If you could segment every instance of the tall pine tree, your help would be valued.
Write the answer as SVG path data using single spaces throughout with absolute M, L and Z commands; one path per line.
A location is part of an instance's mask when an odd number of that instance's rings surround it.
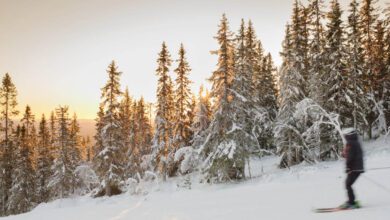
M 189 73 L 191 70 L 188 63 L 186 59 L 186 52 L 182 43 L 179 50 L 179 59 L 177 60 L 178 64 L 177 68 L 174 70 L 177 75 L 175 82 L 176 82 L 175 95 L 175 101 L 176 105 L 175 118 L 174 139 L 175 150 L 176 149 L 189 145 L 190 133 L 190 127 L 191 125 L 188 117 L 188 113 L 191 109 L 191 92 L 189 87 L 191 82 L 188 77 Z
M 161 51 L 158 56 L 157 62 L 158 66 L 156 70 L 156 73 L 158 77 L 157 100 L 157 105 L 155 121 L 155 130 L 152 145 L 152 149 L 153 165 L 157 171 L 159 171 L 165 181 L 165 179 L 169 174 L 168 165 L 170 160 L 169 155 L 173 148 L 172 144 L 173 144 L 172 136 L 173 132 L 173 126 L 174 104 L 174 97 L 172 81 L 169 75 L 169 70 L 172 61 L 168 50 L 165 42 L 163 42 Z
M 1 126 L 3 133 L 5 139 L 1 141 L 0 154 L 0 207 L 0 215 L 4 215 L 7 214 L 7 205 L 9 197 L 9 190 L 11 189 L 12 179 L 12 171 L 15 165 L 13 155 L 15 150 L 11 140 L 11 134 L 13 126 L 13 122 L 12 118 L 18 115 L 17 104 L 17 91 L 15 86 L 9 74 L 7 72 L 2 80 L 0 91 L 0 106 L 1 108 L 0 117 L 2 121 Z
M 119 99 L 122 94 L 120 87 L 120 79 L 121 71 L 120 73 L 114 61 L 112 61 L 107 70 L 108 78 L 107 82 L 102 89 L 101 100 L 102 98 L 101 106 L 103 113 L 100 123 L 102 127 L 99 134 L 97 141 L 100 141 L 101 145 L 99 151 L 96 152 L 95 163 L 95 169 L 100 181 L 99 191 L 97 196 L 105 195 L 109 196 L 121 193 L 121 183 L 124 179 L 123 150 L 125 146 L 121 132 L 121 125 L 119 115 L 120 104 Z
M 23 126 L 16 129 L 15 136 L 15 142 L 16 150 L 15 159 L 16 165 L 13 171 L 12 178 L 12 186 L 10 190 L 10 195 L 8 203 L 8 210 L 9 214 L 17 214 L 31 210 L 35 204 L 36 197 L 35 188 L 35 171 L 33 167 L 33 152 L 32 152 L 28 142 L 27 131 L 23 124 Z
M 50 192 L 48 188 L 48 182 L 51 175 L 52 175 L 51 170 L 53 160 L 53 156 L 51 151 L 50 134 L 48 124 L 46 119 L 43 114 L 41 120 L 39 124 L 38 139 L 38 147 L 37 145 L 38 150 L 37 165 L 36 172 L 37 200 L 40 202 L 45 202 L 49 201 L 50 196 Z
M 216 38 L 219 44 L 219 49 L 212 53 L 218 55 L 217 71 L 216 69 L 209 80 L 212 82 L 212 86 L 211 95 L 214 101 L 213 119 L 207 131 L 207 136 L 203 145 L 200 150 L 201 154 L 206 158 L 203 167 L 203 172 L 205 175 L 205 180 L 209 182 L 217 181 L 218 182 L 241 178 L 243 177 L 243 167 L 242 163 L 235 167 L 236 158 L 233 158 L 235 147 L 230 141 L 228 136 L 233 124 L 232 121 L 233 116 L 232 107 L 230 104 L 233 97 L 231 89 L 234 76 L 234 47 L 232 39 L 232 34 L 229 29 L 228 21 L 225 15 L 223 15 Z

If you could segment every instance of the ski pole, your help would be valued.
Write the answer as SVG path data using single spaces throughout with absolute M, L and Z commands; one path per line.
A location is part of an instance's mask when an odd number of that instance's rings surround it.
M 379 167 L 375 168 L 370 168 L 366 170 L 368 171 L 373 170 L 377 170 L 390 169 L 390 167 Z
M 364 178 L 378 187 L 384 190 L 389 193 L 390 193 L 390 189 L 383 185 L 373 180 L 365 175 L 363 175 Z

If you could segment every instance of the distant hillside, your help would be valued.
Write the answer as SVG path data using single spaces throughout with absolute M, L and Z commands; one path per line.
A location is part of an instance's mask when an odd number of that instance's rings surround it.
M 95 120 L 91 119 L 78 119 L 78 120 L 80 127 L 80 135 L 84 137 L 90 136 L 91 141 L 93 141 L 93 137 L 95 134 Z M 39 120 L 35 122 L 35 125 L 38 130 L 39 123 Z M 21 121 L 19 120 L 14 120 L 15 124 L 17 124 Z
M 91 119 L 79 119 L 80 129 L 80 135 L 84 137 L 89 136 L 91 139 L 92 141 L 94 134 L 95 136 L 95 120 Z

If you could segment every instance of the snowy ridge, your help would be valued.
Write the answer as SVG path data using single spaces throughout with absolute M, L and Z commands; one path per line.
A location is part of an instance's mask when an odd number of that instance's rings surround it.
M 344 190 L 344 161 L 323 162 L 315 165 L 303 164 L 282 170 L 277 168 L 278 157 L 267 157 L 260 160 L 251 160 L 252 179 L 238 183 L 209 185 L 197 183 L 195 175 L 193 178 L 191 191 L 177 185 L 183 178 L 173 178 L 164 183 L 157 185 L 153 191 L 146 195 L 135 196 L 127 194 L 123 194 L 118 196 L 93 199 L 88 196 L 57 200 L 47 204 L 42 204 L 29 213 L 1 218 L 7 220 L 43 220 L 50 219 L 63 220 L 77 219 L 90 220 L 150 219 L 183 220 L 201 220 L 260 219 L 291 219 L 310 220 L 314 219 L 371 220 L 388 220 L 390 216 L 390 192 L 374 184 L 371 179 L 390 190 L 390 170 L 368 170 L 373 168 L 390 166 L 390 141 L 379 140 L 370 142 L 365 142 L 366 164 L 368 171 L 359 178 L 354 188 L 363 208 L 358 210 L 321 214 L 311 212 L 311 208 L 337 206 L 346 200 L 346 194 Z

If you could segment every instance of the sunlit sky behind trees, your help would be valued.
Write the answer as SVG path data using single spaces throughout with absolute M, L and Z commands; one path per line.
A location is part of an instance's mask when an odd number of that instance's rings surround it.
M 198 93 L 199 86 L 210 76 L 216 65 L 216 56 L 209 53 L 218 47 L 215 37 L 222 13 L 226 13 L 232 31 L 237 32 L 241 18 L 252 20 L 257 34 L 263 44 L 264 49 L 272 54 L 277 66 L 281 61 L 279 54 L 284 35 L 285 25 L 291 16 L 292 0 L 173 0 L 156 1 L 146 0 L 38 0 L 0 0 L 0 74 L 9 72 L 18 90 L 18 103 L 21 111 L 28 103 L 36 115 L 47 114 L 59 105 L 69 105 L 71 110 L 76 112 L 81 119 L 95 119 L 100 97 L 100 90 L 107 78 L 106 69 L 111 60 L 115 60 L 123 73 L 121 79 L 122 87 L 128 86 L 131 94 L 138 99 L 142 94 L 147 102 L 155 102 L 156 83 L 157 79 L 155 74 L 157 54 L 161 48 L 162 41 L 166 41 L 169 50 L 173 59 L 177 60 L 180 43 L 184 44 L 192 71 L 189 78 L 194 82 L 192 86 L 193 92 Z M 350 0 L 339 0 L 345 12 Z M 385 7 L 386 1 L 380 0 L 377 6 Z M 171 71 L 177 66 L 174 61 Z

